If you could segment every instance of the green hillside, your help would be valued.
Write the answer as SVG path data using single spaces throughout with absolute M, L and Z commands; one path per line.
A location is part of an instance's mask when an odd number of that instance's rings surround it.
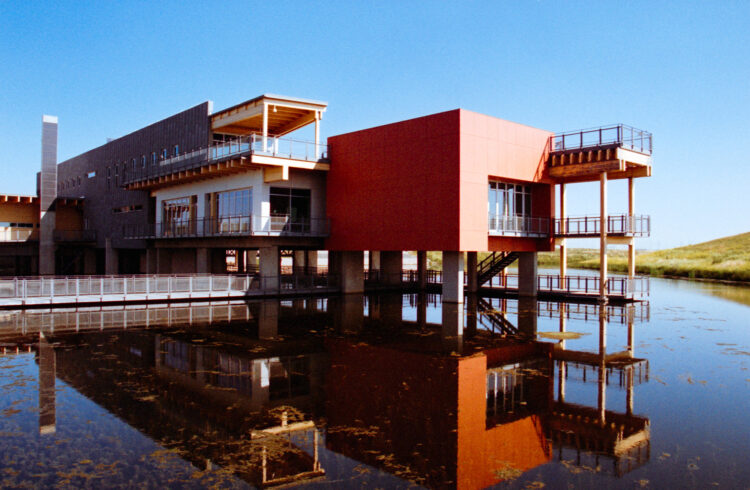
M 659 251 L 637 253 L 637 273 L 658 276 L 671 276 L 728 280 L 750 282 L 750 232 L 697 244 Z M 571 249 L 568 256 L 568 266 L 574 268 L 599 268 L 598 249 Z M 613 272 L 627 272 L 627 257 L 624 250 L 613 250 L 608 253 L 608 269 Z M 539 253 L 539 266 L 551 267 L 559 265 L 559 252 Z

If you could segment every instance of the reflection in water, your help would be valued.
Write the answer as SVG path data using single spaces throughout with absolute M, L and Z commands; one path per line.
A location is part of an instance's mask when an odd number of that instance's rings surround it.
M 154 307 L 9 314 L 0 325 L 4 338 L 20 343 L 34 342 L 39 370 L 39 433 L 50 434 L 64 422 L 55 417 L 55 377 L 202 471 L 226 471 L 253 485 L 264 486 L 305 481 L 338 472 L 335 453 L 397 477 L 431 487 L 484 488 L 554 460 L 600 465 L 600 457 L 612 461 L 613 474 L 618 476 L 649 461 L 649 419 L 633 413 L 634 386 L 648 379 L 648 361 L 634 357 L 634 315 L 599 307 L 597 352 L 570 350 L 565 342 L 538 341 L 538 318 L 557 310 L 561 333 L 573 313 L 565 305 L 523 300 L 468 298 L 466 305 L 440 304 L 438 296 L 385 294 L 263 302 L 179 305 L 167 309 Z M 607 352 L 607 318 L 624 318 L 629 328 L 627 349 L 620 352 Z M 589 405 L 565 400 L 570 383 L 596 387 L 596 403 Z M 607 388 L 615 382 L 628 393 L 622 411 L 607 406 Z M 343 478 L 361 477 L 363 471 L 353 470 Z

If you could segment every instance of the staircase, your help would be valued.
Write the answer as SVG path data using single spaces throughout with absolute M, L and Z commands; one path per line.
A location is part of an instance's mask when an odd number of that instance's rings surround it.
M 478 264 L 477 285 L 480 287 L 501 271 L 518 259 L 518 253 L 514 252 L 493 252 Z
M 490 321 L 493 332 L 497 331 L 506 335 L 514 335 L 518 334 L 518 329 L 509 321 L 507 319 L 503 313 L 493 309 L 491 305 L 487 301 L 482 298 L 478 298 L 478 312 Z

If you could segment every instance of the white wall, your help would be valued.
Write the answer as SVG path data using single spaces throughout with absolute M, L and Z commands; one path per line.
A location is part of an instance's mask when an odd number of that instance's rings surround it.
M 253 193 L 253 211 L 254 215 L 270 216 L 270 187 L 303 188 L 311 190 L 311 217 L 316 218 L 321 218 L 326 216 L 325 202 L 326 198 L 326 172 L 296 169 L 289 169 L 289 180 L 267 184 L 263 183 L 263 173 L 260 168 L 229 176 L 180 185 L 176 185 L 154 191 L 153 194 L 156 199 L 156 222 L 162 222 L 162 201 L 172 199 L 197 195 L 197 208 L 196 215 L 198 219 L 205 218 L 209 211 L 205 207 L 205 194 L 215 192 L 252 187 Z

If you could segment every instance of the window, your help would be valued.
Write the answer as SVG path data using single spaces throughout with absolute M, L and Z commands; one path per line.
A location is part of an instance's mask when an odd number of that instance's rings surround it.
M 157 162 L 157 154 L 156 152 L 152 152 L 152 165 L 155 166 Z
M 87 178 L 94 178 L 96 175 L 96 171 L 92 171 L 87 174 Z
M 141 168 L 146 168 L 146 159 L 147 161 L 146 155 L 142 155 L 141 160 Z
M 309 233 L 311 212 L 311 193 L 310 189 L 296 189 L 275 187 L 271 187 L 270 191 L 271 225 L 271 231 L 288 231 L 294 233 Z
M 162 151 L 162 159 L 166 159 L 168 157 L 168 153 L 166 148 L 165 147 Z
M 238 233 L 251 231 L 252 209 L 252 189 L 248 188 L 221 192 L 213 194 L 213 206 L 215 221 L 215 227 L 214 232 L 219 233 Z
M 190 196 L 181 198 L 166 200 L 162 201 L 162 224 L 163 228 L 162 233 L 163 236 L 183 236 L 193 234 L 194 228 L 197 196 Z
M 526 185 L 489 181 L 488 196 L 489 200 L 488 205 L 489 229 L 491 233 L 506 234 L 525 234 L 529 232 L 528 227 L 532 221 L 531 191 L 530 186 Z
M 179 145 L 174 145 L 174 156 L 178 156 L 179 154 Z

